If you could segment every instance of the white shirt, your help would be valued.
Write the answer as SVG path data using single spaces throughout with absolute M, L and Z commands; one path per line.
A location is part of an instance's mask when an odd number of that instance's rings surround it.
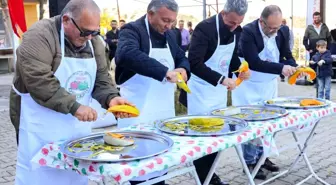
M 313 24 L 313 26 L 318 35 L 320 35 L 321 28 L 322 24 L 318 25 L 320 26 Z
M 268 40 L 272 37 L 276 37 L 277 35 L 277 34 L 276 32 L 273 36 L 269 37 L 263 32 L 260 22 L 258 21 L 259 30 L 263 38 L 264 44 L 265 46 L 267 44 Z

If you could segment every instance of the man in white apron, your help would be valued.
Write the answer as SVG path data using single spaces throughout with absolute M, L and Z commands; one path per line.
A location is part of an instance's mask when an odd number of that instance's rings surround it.
M 215 109 L 227 107 L 227 91 L 235 89 L 235 81 L 231 78 L 232 72 L 238 69 L 240 64 L 237 51 L 239 36 L 242 29 L 240 26 L 248 9 L 248 2 L 245 0 L 228 0 L 225 5 L 223 10 L 218 14 L 203 21 L 197 25 L 193 33 L 193 38 L 190 45 L 188 58 L 190 63 L 192 75 L 188 83 L 188 85 L 192 93 L 187 95 L 183 92 L 181 92 L 180 100 L 183 105 L 187 102 L 188 115 L 192 115 L 207 114 Z M 201 181 L 203 183 L 213 163 L 217 153 L 215 153 L 194 161 L 195 166 Z M 228 184 L 222 181 L 215 173 L 209 184 L 218 185 Z M 240 74 L 245 81 L 249 76 L 249 72 Z
M 81 176 L 74 172 L 45 167 L 32 166 L 30 161 L 45 144 L 61 140 L 68 140 L 87 135 L 91 133 L 91 127 L 90 122 L 97 120 L 97 112 L 89 106 L 93 97 L 105 108 L 120 104 L 130 104 L 118 95 L 118 90 L 110 84 L 110 78 L 107 71 L 104 48 L 99 38 L 92 38 L 99 34 L 100 10 L 93 0 L 71 0 L 62 11 L 62 16 L 41 20 L 34 25 L 24 34 L 22 42 L 17 51 L 18 55 L 16 70 L 11 98 L 11 116 L 12 120 L 14 125 L 19 125 L 19 139 L 15 185 L 88 185 L 87 177 Z M 130 116 L 117 114 L 117 117 Z
M 177 3 L 173 0 L 152 0 L 147 9 L 147 14 L 134 22 L 126 24 L 121 28 L 116 56 L 116 81 L 120 88 L 120 95 L 134 103 L 141 113 L 139 117 L 118 120 L 118 128 L 122 128 L 137 124 L 153 124 L 155 120 L 163 119 L 175 116 L 174 95 L 177 79 L 177 74 L 181 73 L 184 80 L 187 80 L 189 74 L 189 63 L 184 53 L 178 46 L 175 33 L 170 29 L 177 17 L 178 7 Z M 136 184 L 149 179 L 163 175 L 167 171 L 163 171 L 143 176 L 132 180 L 130 184 Z M 164 184 L 163 181 L 157 184 Z
M 250 105 L 257 104 L 269 99 L 277 97 L 278 86 L 277 81 L 278 75 L 291 76 L 296 70 L 296 63 L 289 48 L 289 33 L 287 25 L 281 27 L 282 19 L 282 14 L 280 8 L 274 5 L 270 5 L 265 8 L 261 14 L 261 18 L 244 26 L 239 45 L 240 45 L 239 52 L 249 64 L 251 71 L 251 78 L 240 85 L 236 90 L 232 92 L 232 102 L 234 106 L 245 105 Z M 244 158 L 250 169 L 253 169 L 260 158 L 263 151 L 262 147 L 258 147 L 248 144 L 243 146 L 244 152 Z M 278 172 L 279 168 L 268 159 L 267 159 L 262 167 L 272 172 Z M 261 169 L 255 178 L 262 179 L 266 179 L 266 175 Z

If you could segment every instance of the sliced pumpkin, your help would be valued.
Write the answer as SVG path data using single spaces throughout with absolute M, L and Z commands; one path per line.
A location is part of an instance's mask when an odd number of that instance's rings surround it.
M 131 117 L 135 117 L 139 116 L 140 112 L 137 108 L 129 105 L 117 105 L 112 107 L 111 107 L 106 111 L 113 113 L 127 113 L 131 115 L 133 116 Z
M 193 118 L 195 119 L 190 119 L 189 122 L 190 125 L 195 126 L 207 127 L 220 126 L 224 125 L 224 120 L 219 118 Z
M 308 78 L 307 80 L 311 82 L 316 78 L 316 74 L 314 70 L 312 68 L 308 67 L 300 67 L 295 73 L 288 78 L 288 82 L 290 85 L 294 85 L 296 82 L 298 77 L 302 72 L 303 74 L 303 72 L 308 74 Z
M 316 106 L 323 105 L 323 103 L 315 99 L 304 99 L 300 101 L 300 106 Z
M 116 133 L 105 133 L 108 135 L 115 138 L 124 138 L 124 135 Z
M 189 88 L 183 79 L 181 74 L 179 72 L 178 75 L 178 80 L 177 84 L 179 88 L 183 89 L 185 92 L 190 93 L 191 93 L 191 92 Z
M 248 61 L 243 61 L 240 66 L 238 70 L 233 72 L 234 73 L 239 72 L 239 73 L 243 72 L 247 72 L 249 70 L 249 66 L 247 62 Z M 238 77 L 236 81 L 236 86 L 239 86 L 242 82 L 243 80 L 242 79 Z

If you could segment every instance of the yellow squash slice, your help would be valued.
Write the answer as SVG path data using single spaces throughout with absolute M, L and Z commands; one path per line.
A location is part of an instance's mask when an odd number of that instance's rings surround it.
M 183 79 L 181 74 L 179 72 L 178 75 L 178 80 L 177 84 L 179 88 L 183 89 L 185 92 L 190 93 L 191 93 L 191 92 L 189 88 Z
M 108 112 L 117 113 L 127 113 L 133 116 L 134 117 L 135 117 L 139 116 L 140 112 L 137 108 L 129 105 L 117 105 L 112 107 L 111 107 L 107 110 Z
M 316 74 L 314 70 L 312 68 L 308 67 L 302 67 L 300 68 L 292 75 L 288 78 L 288 82 L 290 85 L 294 85 L 295 84 L 297 79 L 300 74 L 301 73 L 303 72 L 308 74 L 308 79 L 306 80 L 310 81 L 314 80 L 316 78 Z
M 243 61 L 240 66 L 238 70 L 233 72 L 234 73 L 239 72 L 239 73 L 243 72 L 247 72 L 249 70 L 249 66 L 247 62 L 245 61 Z M 237 78 L 236 82 L 236 86 L 239 86 L 242 82 L 243 80 L 241 78 Z

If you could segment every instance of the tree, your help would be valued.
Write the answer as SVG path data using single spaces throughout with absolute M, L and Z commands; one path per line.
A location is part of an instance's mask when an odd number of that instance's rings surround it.
M 39 14 L 39 20 L 43 19 L 44 18 L 44 14 L 45 12 L 44 5 L 49 1 L 47 0 L 38 0 L 39 2 L 39 11 L 40 9 Z
M 111 15 L 107 8 L 104 8 L 102 11 L 100 21 L 100 30 L 102 35 L 105 35 L 107 30 L 111 30 L 110 23 L 113 19 L 115 17 Z

